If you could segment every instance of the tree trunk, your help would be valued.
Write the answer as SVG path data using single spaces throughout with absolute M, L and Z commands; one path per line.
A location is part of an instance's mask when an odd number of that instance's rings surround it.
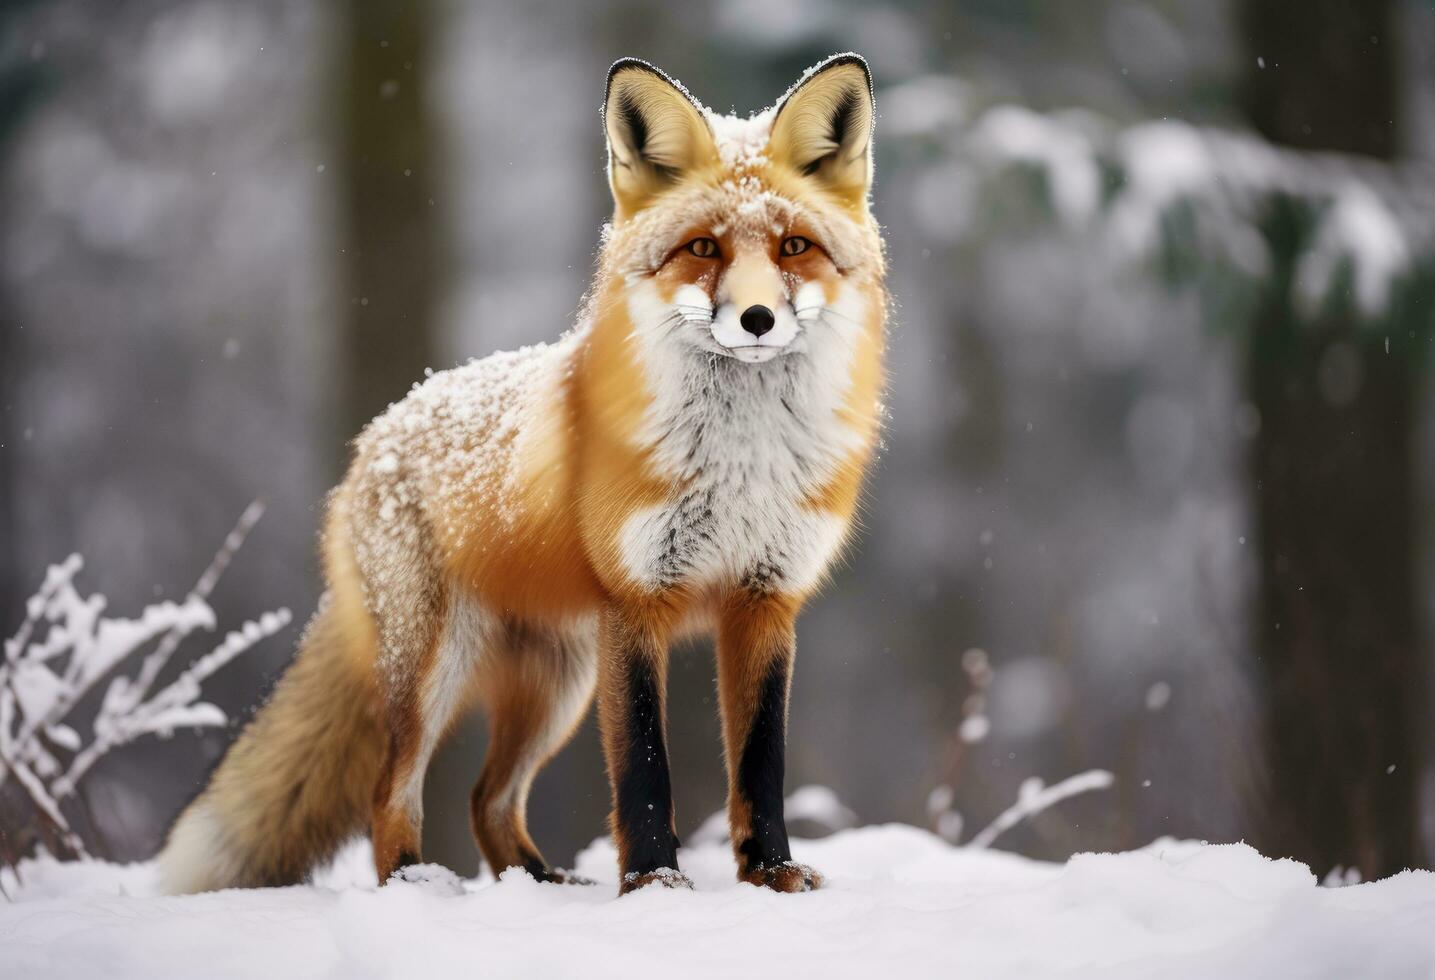
M 1371 879 L 1424 863 L 1418 825 L 1419 719 L 1426 714 L 1423 654 L 1418 634 L 1414 556 L 1415 352 L 1403 333 L 1359 323 L 1348 300 L 1313 320 L 1291 309 L 1295 263 L 1310 241 L 1313 218 L 1299 201 L 1275 203 L 1265 229 L 1274 267 L 1265 300 L 1251 328 L 1249 392 L 1261 419 L 1250 458 L 1259 580 L 1253 639 L 1263 685 L 1263 750 L 1270 785 L 1257 809 L 1252 841 L 1270 856 L 1295 856 L 1320 874 L 1340 865 Z M 1246 99 L 1251 118 L 1264 135 L 1280 144 L 1389 158 L 1395 152 L 1396 78 L 1392 4 L 1386 0 L 1254 0 L 1245 9 L 1249 82 Z
M 434 201 L 435 163 L 427 81 L 433 18 L 430 0 L 348 0 L 343 11 L 345 33 L 340 43 L 340 138 L 342 150 L 341 244 L 345 275 L 340 350 L 346 361 L 337 420 L 345 441 L 422 377 L 434 354 L 433 324 L 438 248 Z
M 16 400 L 23 368 L 28 358 L 20 314 L 13 301 L 0 291 L 0 541 L 5 543 L 0 553 L 0 628 L 8 629 L 19 622 L 29 590 L 35 570 L 20 568 L 17 542 L 18 468 L 22 453 L 20 441 L 26 438 L 25 410 Z M 31 59 L 13 59 L 0 66 L 0 169 L 8 172 L 15 134 L 42 92 L 43 72 Z M 0 12 L 0 32 L 9 37 L 23 28 L 27 6 L 13 6 Z M 0 842 L 0 866 L 3 866 L 3 842 Z

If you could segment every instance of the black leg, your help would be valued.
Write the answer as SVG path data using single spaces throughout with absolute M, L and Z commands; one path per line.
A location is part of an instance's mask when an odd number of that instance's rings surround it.
M 741 872 L 746 875 L 765 867 L 773 867 L 791 861 L 791 853 L 784 817 L 785 737 L 790 657 L 780 657 L 772 663 L 760 688 L 758 701 L 738 767 L 737 788 L 749 811 L 749 835 L 743 840 L 734 840 L 734 845 L 742 859 Z
M 823 878 L 809 868 L 793 863 L 784 816 L 785 743 L 789 687 L 795 655 L 795 619 L 799 602 L 780 595 L 744 593 L 732 595 L 724 606 L 718 639 L 718 671 L 729 779 L 728 807 L 733 846 L 740 880 L 786 892 L 809 890 L 820 886 Z
M 625 875 L 644 875 L 664 868 L 677 869 L 677 860 L 669 765 L 665 737 L 663 692 L 650 659 L 635 650 L 626 660 L 627 715 L 623 733 L 622 763 L 616 780 L 615 830 L 626 843 Z
M 643 624 L 640 618 L 615 610 L 604 615 L 600 656 L 599 714 L 614 803 L 610 825 L 618 849 L 623 893 L 657 880 L 665 884 L 688 884 L 677 873 L 677 845 L 665 729 L 666 641 L 660 632 Z

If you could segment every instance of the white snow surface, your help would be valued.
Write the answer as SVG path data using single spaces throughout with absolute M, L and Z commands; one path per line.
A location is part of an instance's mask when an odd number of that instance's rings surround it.
M 431 880 L 375 887 L 364 846 L 353 846 L 313 886 L 156 897 L 153 866 L 31 860 L 3 878 L 12 902 L 0 901 L 0 976 L 11 977 L 582 977 L 783 975 L 825 977 L 1350 977 L 1435 977 L 1435 874 L 1413 870 L 1371 884 L 1322 888 L 1304 864 L 1266 859 L 1247 845 L 1162 841 L 1126 854 L 1079 854 L 1064 864 L 1042 863 L 1005 853 L 957 848 L 918 828 L 890 825 L 845 830 L 823 840 L 794 842 L 795 856 L 829 875 L 825 891 L 786 896 L 734 883 L 731 852 L 720 842 L 687 849 L 680 857 L 696 891 L 648 888 L 618 900 L 614 850 L 602 839 L 578 855 L 576 871 L 600 882 L 591 887 L 537 883 L 520 870 L 459 883 L 435 868 Z

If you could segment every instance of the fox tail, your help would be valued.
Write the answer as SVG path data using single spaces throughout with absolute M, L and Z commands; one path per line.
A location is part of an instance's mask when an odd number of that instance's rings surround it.
M 372 658 L 362 655 L 369 643 L 345 623 L 331 597 L 326 596 L 305 632 L 298 653 L 266 703 L 228 751 L 205 788 L 178 818 L 158 859 L 162 885 L 169 893 L 188 893 L 235 887 L 287 885 L 302 882 L 314 866 L 331 858 L 340 845 L 369 824 L 374 790 L 385 750 Z

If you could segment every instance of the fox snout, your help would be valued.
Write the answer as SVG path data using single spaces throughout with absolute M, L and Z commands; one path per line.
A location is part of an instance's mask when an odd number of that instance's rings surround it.
M 775 309 L 764 304 L 753 304 L 744 308 L 735 303 L 730 302 L 719 305 L 711 324 L 711 333 L 714 341 L 728 354 L 749 363 L 761 363 L 783 353 L 798 335 L 798 321 L 790 303 L 784 298 Z
M 775 262 L 755 251 L 738 254 L 728 267 L 717 290 L 711 330 L 714 341 L 726 351 L 741 360 L 754 363 L 768 360 L 782 352 L 798 335 L 798 323 L 782 277 Z

